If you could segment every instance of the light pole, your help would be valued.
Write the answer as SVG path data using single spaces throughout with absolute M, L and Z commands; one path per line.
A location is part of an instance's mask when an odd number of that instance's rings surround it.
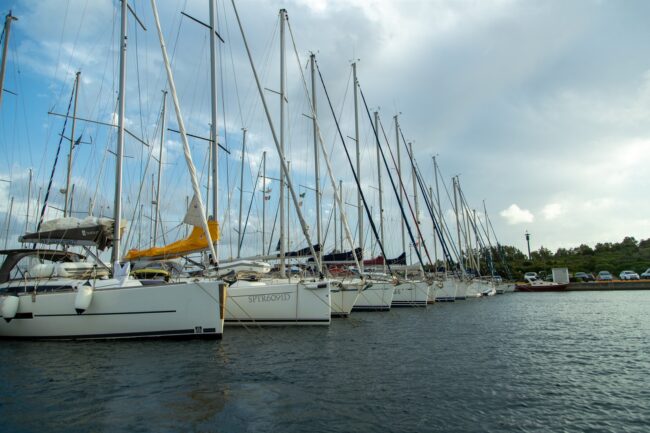
M 529 261 L 531 260 L 530 243 L 530 235 L 527 230 L 525 233 L 525 237 L 527 242 L 528 252 L 528 257 Z

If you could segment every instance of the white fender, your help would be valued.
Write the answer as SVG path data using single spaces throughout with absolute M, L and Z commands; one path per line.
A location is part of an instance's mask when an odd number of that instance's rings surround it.
M 82 314 L 89 307 L 92 300 L 93 294 L 93 287 L 89 285 L 81 285 L 83 286 L 78 286 L 74 304 L 77 314 Z
M 7 323 L 11 321 L 16 315 L 18 310 L 19 304 L 19 296 L 6 296 L 3 301 L 1 310 L 2 316 Z

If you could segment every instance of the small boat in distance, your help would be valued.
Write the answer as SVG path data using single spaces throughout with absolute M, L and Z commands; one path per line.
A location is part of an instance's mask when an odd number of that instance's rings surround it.
M 565 291 L 568 285 L 569 284 L 563 284 L 552 282 L 544 281 L 540 279 L 533 277 L 526 277 L 527 283 L 518 283 L 515 287 L 516 291 L 526 292 L 530 292 Z

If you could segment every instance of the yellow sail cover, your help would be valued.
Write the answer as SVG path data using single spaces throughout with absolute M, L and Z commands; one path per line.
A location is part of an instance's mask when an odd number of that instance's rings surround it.
M 190 235 L 186 238 L 161 247 L 155 247 L 144 250 L 129 250 L 123 260 L 130 261 L 140 259 L 169 259 L 178 257 L 192 253 L 205 250 L 209 248 L 208 243 L 203 228 L 195 226 Z M 219 227 L 217 221 L 208 221 L 208 226 L 212 240 L 215 242 L 219 239 Z

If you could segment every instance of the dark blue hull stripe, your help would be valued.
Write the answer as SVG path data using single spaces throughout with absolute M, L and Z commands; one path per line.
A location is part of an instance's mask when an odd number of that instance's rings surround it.
M 170 313 L 176 313 L 176 310 L 158 310 L 156 311 L 146 311 L 124 312 L 100 313 L 67 314 L 37 314 L 33 317 L 72 317 L 95 316 L 100 316 L 123 315 L 153 314 Z
M 34 336 L 28 337 L 10 336 L 0 336 L 0 339 L 23 340 L 86 340 L 109 339 L 122 339 L 126 338 L 133 339 L 156 338 L 183 339 L 201 338 L 206 339 L 222 339 L 222 333 L 217 333 L 215 328 L 205 328 L 203 333 L 195 333 L 195 329 L 170 330 L 126 333 L 112 333 L 88 335 L 47 336 Z
M 426 307 L 427 303 L 427 301 L 393 301 L 391 305 L 391 307 Z
M 388 311 L 390 310 L 390 306 L 380 305 L 382 306 L 357 306 L 353 307 L 352 311 L 354 312 L 359 311 Z
M 288 323 L 292 324 L 299 323 L 328 323 L 331 321 L 328 319 L 266 319 L 226 319 L 224 323 L 231 324 L 236 324 L 240 323 L 249 324 L 257 324 L 262 322 L 267 323 Z

